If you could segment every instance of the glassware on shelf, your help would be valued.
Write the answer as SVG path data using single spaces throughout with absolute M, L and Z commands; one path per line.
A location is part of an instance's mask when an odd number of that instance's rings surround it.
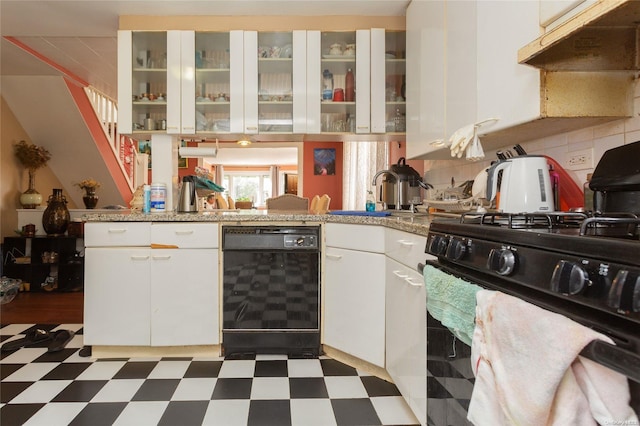
M 401 113 L 399 107 L 396 111 L 394 119 L 394 127 L 395 127 L 394 131 L 397 132 L 405 132 L 406 130 L 406 126 L 405 115 Z

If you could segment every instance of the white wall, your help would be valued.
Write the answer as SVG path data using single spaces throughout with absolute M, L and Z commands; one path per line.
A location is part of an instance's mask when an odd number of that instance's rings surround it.
M 593 148 L 595 167 L 605 151 L 612 148 L 640 140 L 640 83 L 636 83 L 634 97 L 634 115 L 627 119 L 623 119 L 596 126 L 521 143 L 528 154 L 546 155 L 553 158 L 559 163 L 565 166 L 572 152 Z M 425 180 L 438 188 L 445 188 L 451 185 L 451 177 L 455 177 L 455 181 L 459 183 L 472 179 L 484 168 L 488 167 L 491 161 L 496 160 L 495 151 L 485 152 L 486 156 L 484 161 L 471 162 L 464 159 L 456 160 L 425 160 Z M 587 174 L 593 172 L 593 168 L 584 170 L 574 171 L 567 170 L 580 187 L 586 179 Z M 512 145 L 501 149 L 512 149 Z

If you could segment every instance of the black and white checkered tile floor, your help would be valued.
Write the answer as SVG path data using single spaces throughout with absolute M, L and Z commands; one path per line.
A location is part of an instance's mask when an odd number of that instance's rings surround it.
M 81 324 L 44 325 L 25 324 L 0 325 L 0 338 L 2 343 L 23 337 L 24 333 L 37 327 L 49 330 L 68 329 L 76 333 L 64 350 L 48 354 L 46 344 L 1 353 L 0 422 L 3 426 L 24 425 L 130 425 L 134 426 L 157 425 L 185 426 L 190 425 L 308 425 L 412 425 L 419 424 L 394 385 L 326 357 L 315 359 L 291 359 L 278 355 L 259 355 L 250 360 L 224 360 L 220 358 L 153 358 L 94 360 L 78 355 L 83 343 Z

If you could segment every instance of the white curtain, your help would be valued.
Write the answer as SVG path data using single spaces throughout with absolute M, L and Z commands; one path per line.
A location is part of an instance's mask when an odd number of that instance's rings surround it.
M 224 169 L 222 165 L 221 164 L 217 164 L 216 166 L 215 164 L 215 183 L 219 185 L 219 186 L 223 186 L 224 184 Z M 227 191 L 227 193 L 230 193 L 230 188 L 225 188 Z
M 271 181 L 272 185 L 271 192 L 271 196 L 274 197 L 280 195 L 280 191 L 279 176 L 280 167 L 273 164 L 270 168 Z
M 388 142 L 343 142 L 343 167 L 344 171 L 343 186 L 343 210 L 364 210 L 366 201 L 367 191 L 370 190 L 374 191 L 374 195 L 377 201 L 376 189 L 372 187 L 372 179 L 377 171 L 388 168 Z

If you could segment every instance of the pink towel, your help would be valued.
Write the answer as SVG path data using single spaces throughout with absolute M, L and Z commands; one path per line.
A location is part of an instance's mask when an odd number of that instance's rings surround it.
M 580 351 L 592 340 L 599 339 L 612 343 L 610 339 L 563 316 L 550 312 L 511 296 L 498 292 L 482 290 L 477 293 L 476 324 L 473 337 L 471 360 L 476 379 L 469 408 L 468 419 L 476 425 L 528 425 L 532 426 L 551 425 L 563 426 L 574 425 L 639 424 L 637 417 L 629 405 L 630 396 L 626 377 L 579 355 Z

